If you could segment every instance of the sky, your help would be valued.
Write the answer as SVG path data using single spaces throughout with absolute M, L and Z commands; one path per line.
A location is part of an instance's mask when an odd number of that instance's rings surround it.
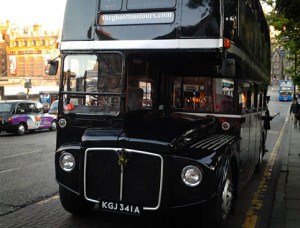
M 64 10 L 65 8 L 66 0 L 5 0 L 0 0 L 0 22 L 4 22 L 9 19 L 11 23 L 16 23 L 20 25 L 30 25 L 37 24 L 42 25 L 43 28 L 52 29 L 62 29 L 63 17 Z
M 272 11 L 273 9 L 271 6 L 266 4 L 267 3 L 262 3 L 262 6 L 266 13 L 268 13 Z M 0 0 L 0 1 L 1 1 L 2 0 Z
M 30 25 L 37 24 L 41 25 L 45 28 L 54 29 L 62 29 L 63 17 L 64 10 L 65 8 L 66 0 L 5 0 L 0 0 L 0 22 L 4 22 L 9 19 L 12 23 L 16 23 L 22 25 Z M 269 7 L 266 8 L 269 9 Z

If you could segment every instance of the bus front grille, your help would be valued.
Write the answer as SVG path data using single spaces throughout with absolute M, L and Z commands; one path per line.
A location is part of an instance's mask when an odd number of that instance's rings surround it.
M 144 210 L 157 210 L 160 205 L 163 178 L 163 158 L 159 155 L 147 152 L 118 148 L 90 148 L 85 151 L 84 172 L 84 193 L 87 200 L 94 202 L 98 202 L 102 199 L 119 200 L 128 202 L 137 203 L 143 206 Z

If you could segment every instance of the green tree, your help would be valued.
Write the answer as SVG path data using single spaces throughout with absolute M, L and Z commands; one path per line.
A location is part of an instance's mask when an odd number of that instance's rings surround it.
M 278 12 L 283 14 L 286 18 L 293 19 L 296 21 L 298 21 L 300 20 L 300 16 L 299 12 L 300 8 L 300 0 L 276 0 L 276 10 L 278 10 Z
M 294 66 L 290 68 L 287 72 L 291 75 L 293 81 L 296 85 L 300 86 L 300 77 L 298 69 L 299 64 L 300 60 L 299 56 L 300 48 L 300 0 L 262 0 L 261 2 L 265 3 L 273 7 L 273 9 L 267 16 L 267 20 L 270 26 L 274 26 L 275 30 L 280 31 L 280 34 L 276 37 L 277 45 L 283 47 L 288 51 L 289 55 L 290 61 L 294 63 Z

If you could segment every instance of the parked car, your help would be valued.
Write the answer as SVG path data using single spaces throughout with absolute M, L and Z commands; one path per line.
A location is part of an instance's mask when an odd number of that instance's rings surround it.
M 0 101 L 0 133 L 3 131 L 10 133 L 14 133 L 18 135 L 24 135 L 27 131 L 31 132 L 37 130 L 44 129 L 48 129 L 52 131 L 55 131 L 57 127 L 57 116 L 47 113 L 41 103 L 37 101 L 29 100 L 8 100 L 6 101 Z

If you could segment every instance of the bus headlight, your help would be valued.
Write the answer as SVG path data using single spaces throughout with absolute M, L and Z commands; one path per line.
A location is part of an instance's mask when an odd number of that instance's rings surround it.
M 74 169 L 75 165 L 75 160 L 74 156 L 70 153 L 65 152 L 63 153 L 62 153 L 59 159 L 59 164 L 62 169 L 67 172 L 71 172 Z
M 184 167 L 181 173 L 181 176 L 182 180 L 187 186 L 194 187 L 198 185 L 199 185 L 202 180 L 202 173 L 200 169 L 198 167 L 194 166 L 188 166 Z

